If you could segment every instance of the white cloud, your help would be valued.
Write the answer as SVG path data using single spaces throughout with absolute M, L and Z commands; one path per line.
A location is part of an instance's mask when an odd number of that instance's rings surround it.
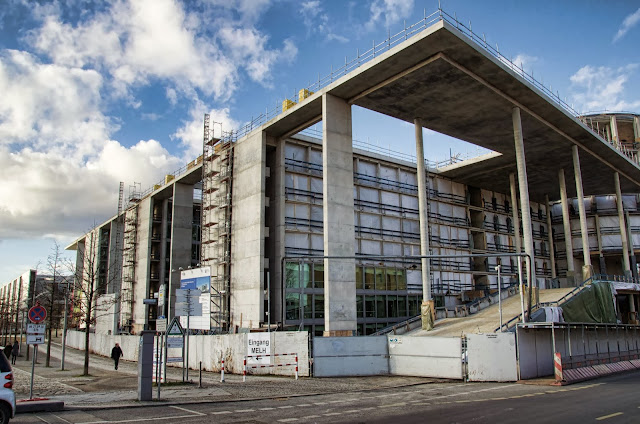
M 103 83 L 101 75 L 96 71 L 77 68 L 69 68 L 53 64 L 43 64 L 34 56 L 26 52 L 11 50 L 2 50 L 0 54 L 0 92 L 3 98 L 0 104 L 0 144 L 11 145 L 29 144 L 35 150 L 57 150 L 76 157 L 81 157 L 92 152 L 114 127 L 100 111 L 101 97 L 100 93 Z
M 0 146 L 0 194 L 0 238 L 23 237 L 37 237 L 47 234 L 73 236 L 89 228 L 96 220 L 100 221 L 116 213 L 118 186 L 120 181 L 141 183 L 144 189 L 162 178 L 164 174 L 180 167 L 184 161 L 172 156 L 155 140 L 142 141 L 129 148 L 122 147 L 117 141 L 109 140 L 95 158 L 85 163 L 76 163 L 62 154 L 37 152 L 27 148 L 13 153 Z
M 325 13 L 319 0 L 312 0 L 301 3 L 299 12 L 303 18 L 303 22 L 307 30 L 307 35 L 314 34 L 321 34 L 325 36 L 327 41 L 337 41 L 343 43 L 350 41 L 347 37 L 334 33 L 334 27 L 330 22 L 329 16 Z
M 615 42 L 621 38 L 631 29 L 640 22 L 640 7 L 635 12 L 625 17 L 620 27 L 614 37 L 613 42 Z
M 616 69 L 607 67 L 595 67 L 588 65 L 583 67 L 570 77 L 573 101 L 576 105 L 576 109 L 584 112 L 609 110 L 616 111 L 632 110 L 640 107 L 640 98 L 631 99 L 625 86 L 631 77 L 638 69 L 639 64 L 631 64 Z
M 367 31 L 371 31 L 383 24 L 383 28 L 387 28 L 403 19 L 410 17 L 414 6 L 414 0 L 374 0 L 370 7 L 370 11 L 371 15 L 369 21 L 365 24 L 365 28 Z
M 523 71 L 531 75 L 532 73 L 532 66 L 539 61 L 538 57 L 525 54 L 521 53 L 515 57 L 508 60 L 502 56 L 499 57 L 499 60 L 509 68 L 521 75 Z

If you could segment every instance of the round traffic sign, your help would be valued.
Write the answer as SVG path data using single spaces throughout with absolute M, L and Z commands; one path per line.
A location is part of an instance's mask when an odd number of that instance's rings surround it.
M 45 320 L 47 315 L 47 311 L 44 307 L 40 305 L 36 305 L 36 306 L 31 307 L 28 312 L 28 316 L 29 320 L 33 323 L 39 323 Z

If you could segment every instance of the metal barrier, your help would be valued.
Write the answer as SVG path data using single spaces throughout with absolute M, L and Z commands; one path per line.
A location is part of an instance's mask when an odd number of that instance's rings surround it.
M 258 355 L 248 355 L 244 357 L 243 366 L 243 382 L 246 382 L 247 368 L 267 368 L 276 367 L 291 366 L 295 366 L 295 380 L 298 380 L 299 376 L 298 371 L 298 353 L 282 353 L 280 354 Z M 276 357 L 279 356 L 295 356 L 295 363 L 272 364 L 247 365 L 247 358 L 254 358 L 258 360 L 262 358 L 272 357 Z

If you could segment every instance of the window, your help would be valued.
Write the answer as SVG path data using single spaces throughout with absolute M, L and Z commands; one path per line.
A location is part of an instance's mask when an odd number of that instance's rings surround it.
M 366 267 L 365 269 L 364 267 L 364 279 L 365 289 L 371 290 L 375 289 L 375 269 L 370 267 Z
M 357 266 L 356 269 L 355 278 L 356 276 L 356 289 L 363 289 L 363 268 L 359 266 Z
M 324 286 L 324 265 L 322 264 L 313 264 L 313 270 L 314 288 L 323 288 Z
M 376 268 L 375 271 L 375 289 L 378 290 L 385 290 L 386 285 L 385 282 L 385 272 L 384 268 Z
M 325 306 L 324 303 L 324 295 L 315 295 L 314 298 L 314 318 L 319 319 L 323 319 L 324 317 Z
M 286 320 L 296 320 L 300 319 L 299 309 L 300 305 L 300 298 L 298 293 L 286 293 Z

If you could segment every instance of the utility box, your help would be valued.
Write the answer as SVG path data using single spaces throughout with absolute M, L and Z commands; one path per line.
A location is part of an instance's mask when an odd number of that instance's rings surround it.
M 148 401 L 152 400 L 153 386 L 152 388 L 153 366 L 154 342 L 155 331 L 141 331 L 138 361 L 138 401 Z

